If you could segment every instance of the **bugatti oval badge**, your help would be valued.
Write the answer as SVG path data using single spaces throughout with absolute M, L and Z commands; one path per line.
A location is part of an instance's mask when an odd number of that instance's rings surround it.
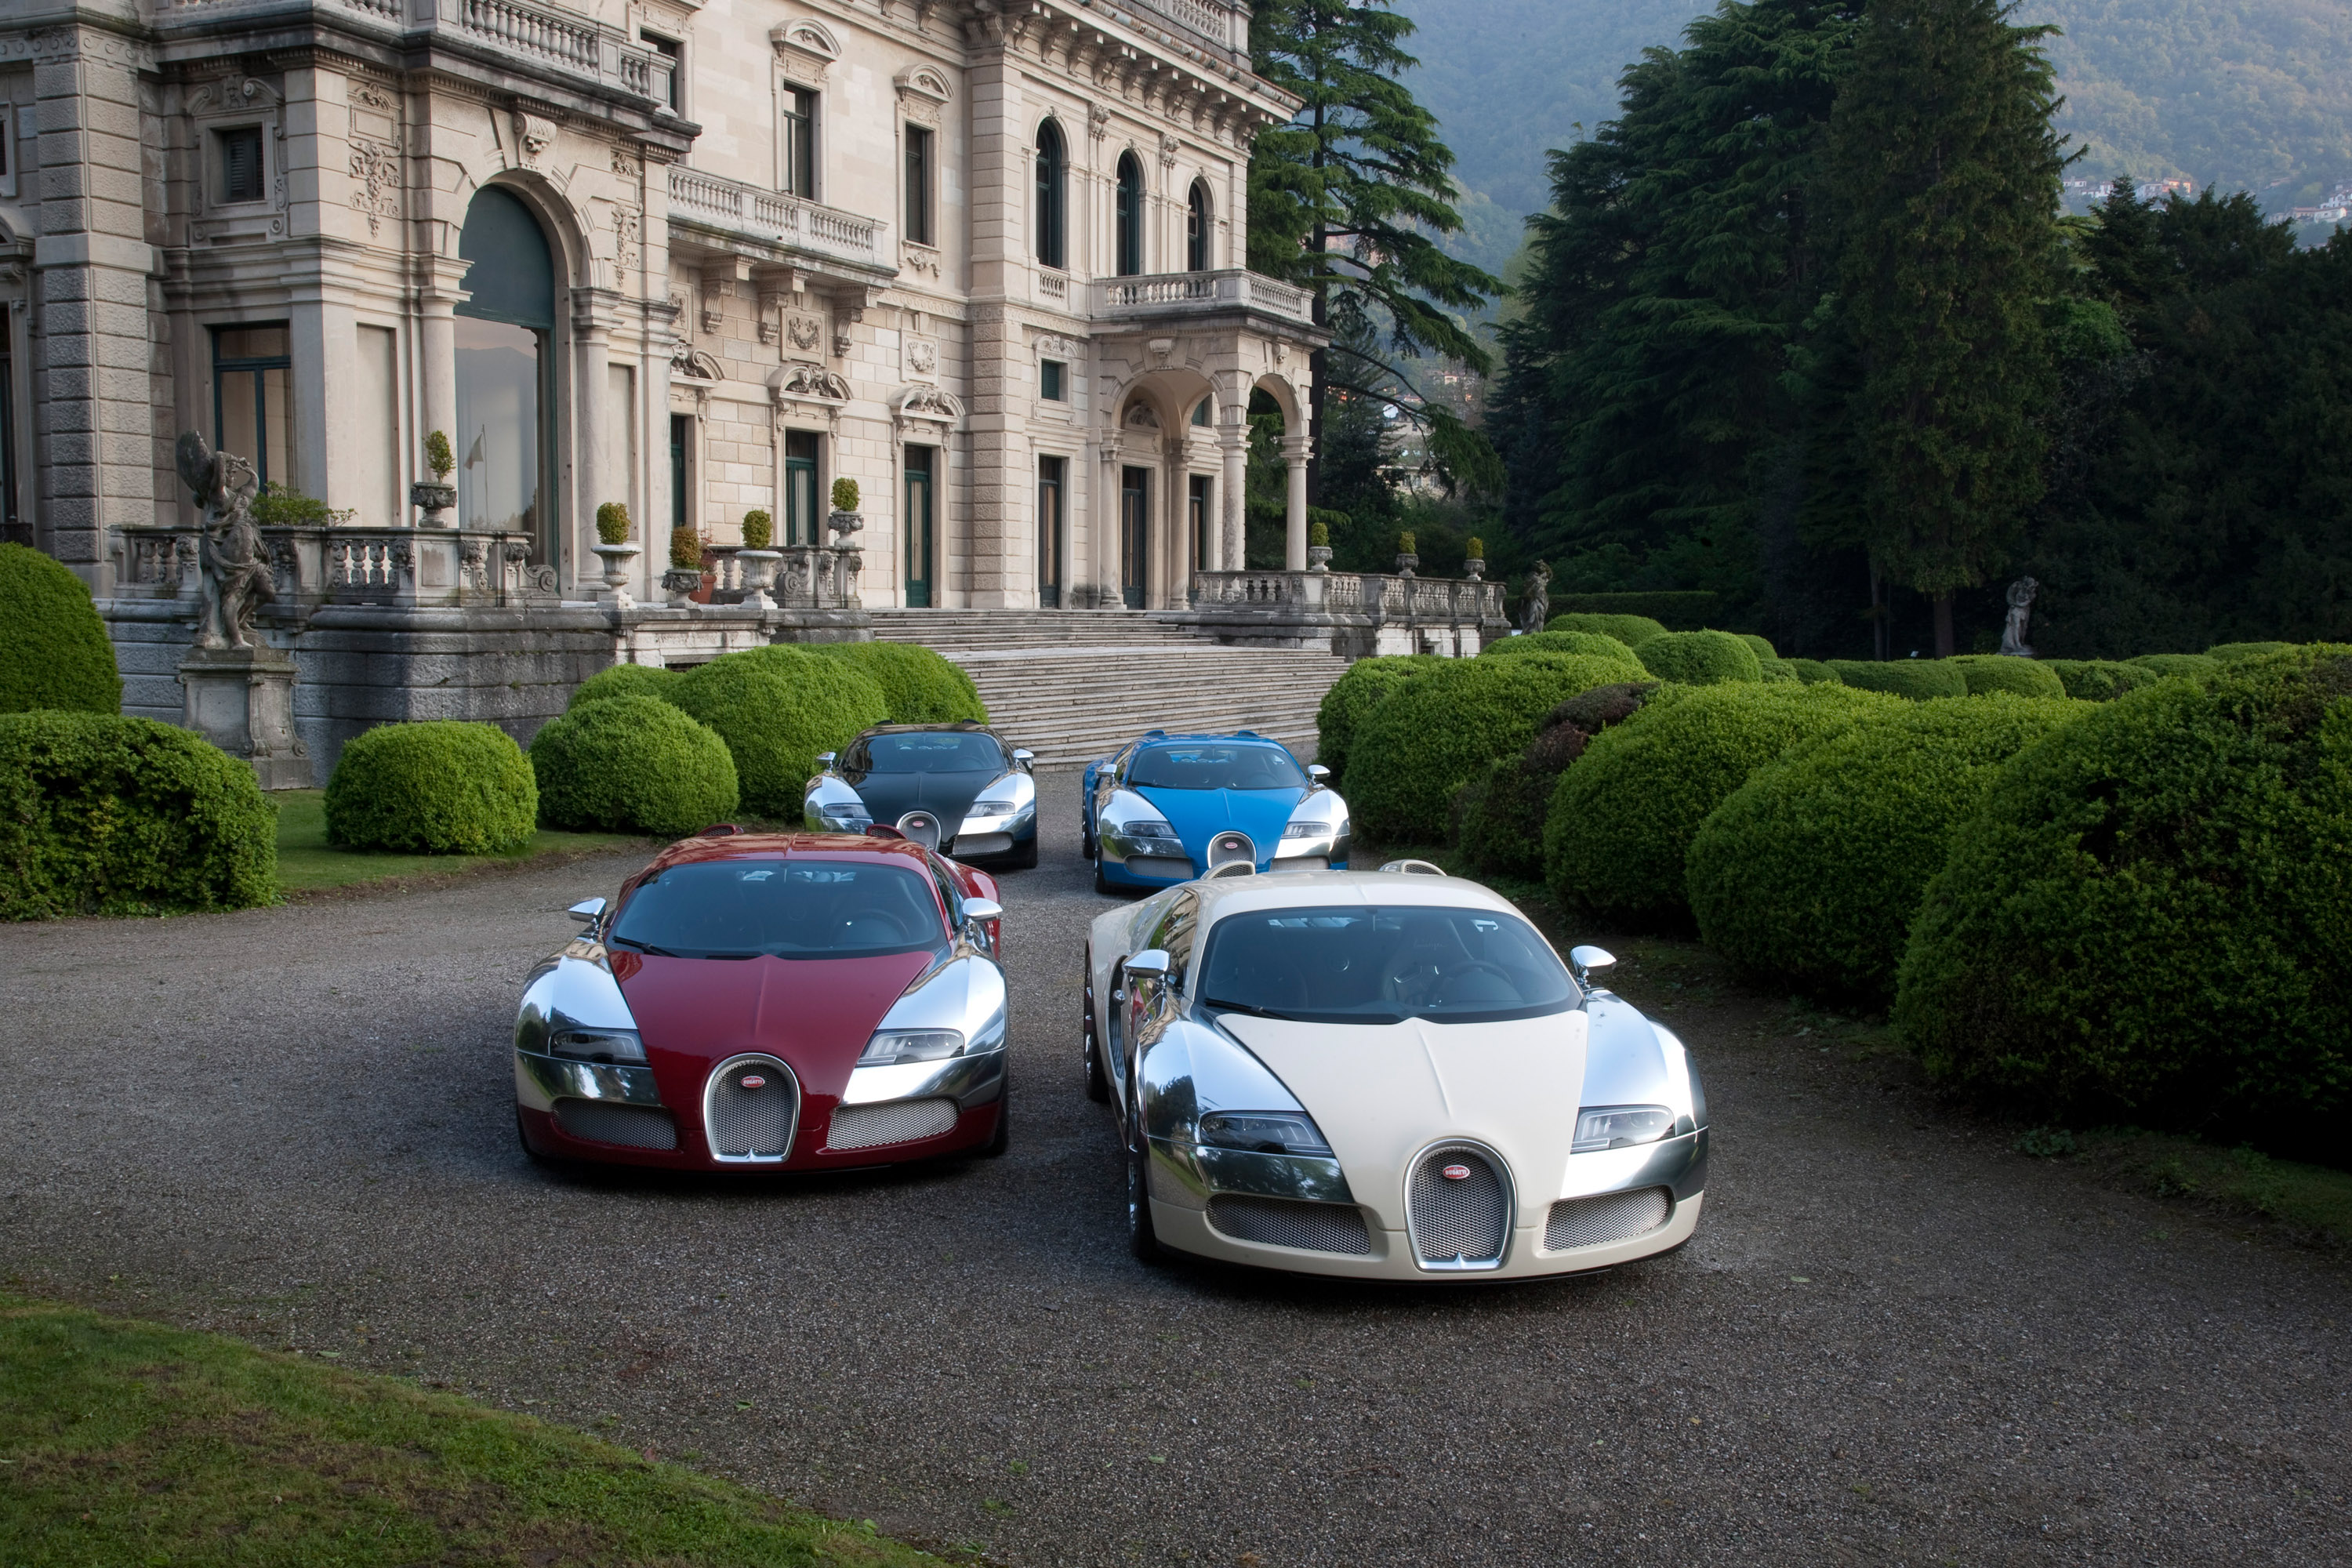
M 1453 1163 L 1443 1168 L 1442 1173 L 1444 1178 L 1450 1181 L 1460 1181 L 1468 1179 L 1472 1173 L 1467 1164 Z
M 739 1080 L 739 1086 L 744 1090 L 754 1091 L 764 1088 L 768 1081 L 764 1076 L 757 1073 L 745 1074 Z

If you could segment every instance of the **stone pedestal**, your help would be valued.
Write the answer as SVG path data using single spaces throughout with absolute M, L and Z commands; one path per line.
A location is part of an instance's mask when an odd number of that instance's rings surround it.
M 245 648 L 192 649 L 178 667 L 178 679 L 184 689 L 184 724 L 228 753 L 250 760 L 265 790 L 310 787 L 313 782 L 310 760 L 294 728 L 293 697 L 296 666 L 291 655 L 264 646 Z

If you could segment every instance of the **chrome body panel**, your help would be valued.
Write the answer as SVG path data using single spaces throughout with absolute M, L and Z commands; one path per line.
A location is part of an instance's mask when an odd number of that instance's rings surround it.
M 840 1100 L 843 1105 L 866 1105 L 903 1100 L 953 1098 L 966 1110 L 992 1101 L 1003 1092 L 1006 1055 L 1001 1047 L 935 1061 L 898 1063 L 854 1068 Z
M 1547 1202 L 1657 1186 L 1666 1187 L 1679 1203 L 1705 1191 L 1710 1133 L 1703 1128 L 1695 1131 L 1633 1147 L 1570 1155 L 1560 1191 Z
M 804 795 L 804 824 L 810 831 L 831 833 L 864 833 L 873 819 L 856 791 L 829 767 L 809 781 Z
M 1668 1106 L 1676 1111 L 1676 1133 L 1688 1133 L 1699 1125 L 1702 1107 L 1685 1050 L 1679 1039 L 1612 993 L 1590 991 L 1585 998 L 1591 1041 L 1580 1107 L 1646 1104 Z
M 519 1050 L 514 1054 L 518 1103 L 537 1110 L 551 1110 L 554 1100 L 567 1098 L 604 1100 L 649 1107 L 664 1105 L 651 1068 L 585 1062 Z
M 955 1029 L 965 1037 L 964 1056 L 1002 1050 L 1006 1027 L 1008 992 L 1003 973 L 993 960 L 961 944 L 947 961 L 915 979 L 876 1025 L 876 1030 Z
M 530 1110 L 548 1110 L 556 1098 L 574 1097 L 652 1106 L 662 1104 L 649 1068 L 593 1063 L 556 1058 L 548 1053 L 549 1037 L 559 1022 L 591 1028 L 636 1031 L 638 1025 L 606 963 L 602 945 L 584 936 L 534 968 L 527 979 L 517 1016 L 514 1041 L 517 1102 Z
M 1276 845 L 1271 855 L 1277 869 L 1284 868 L 1277 863 L 1287 858 L 1318 857 L 1331 864 L 1344 862 L 1349 854 L 1352 839 L 1351 816 L 1343 796 L 1318 782 L 1294 808 L 1290 819 L 1291 826 L 1313 825 L 1327 830 L 1310 837 L 1292 837 L 1286 833 Z

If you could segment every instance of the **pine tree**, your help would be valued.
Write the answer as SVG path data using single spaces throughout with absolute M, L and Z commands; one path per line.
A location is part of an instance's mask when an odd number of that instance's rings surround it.
M 1873 0 L 1832 118 L 1828 155 L 1832 200 L 1839 219 L 1841 310 L 1861 378 L 1849 411 L 1855 456 L 1864 477 L 1864 541 L 1880 570 L 1933 602 L 1937 654 L 1952 653 L 1951 592 L 1980 582 L 2003 561 L 2042 486 L 2042 439 L 2036 417 L 2055 385 L 2038 308 L 2053 288 L 2058 184 L 2063 159 L 2050 121 L 2055 102 L 2051 70 L 2038 46 L 2049 28 L 2011 26 L 2000 0 Z
M 1320 452 L 1327 395 L 1339 389 L 1393 403 L 1429 430 L 1432 449 L 1443 468 L 1474 488 L 1497 486 L 1500 475 L 1490 447 L 1441 405 L 1421 396 L 1412 384 L 1411 360 L 1441 355 L 1484 373 L 1491 364 L 1486 349 L 1454 313 L 1475 310 L 1501 289 L 1497 279 L 1442 251 L 1433 237 L 1460 230 L 1450 152 L 1439 139 L 1436 121 L 1398 79 L 1417 61 L 1402 48 L 1413 25 L 1381 0 L 1262 0 L 1251 21 L 1254 66 L 1260 75 L 1305 101 L 1294 121 L 1259 134 L 1249 172 L 1249 266 L 1312 290 L 1317 323 L 1346 330 L 1353 321 L 1377 324 L 1357 348 L 1318 352 L 1308 418 Z M 1322 505 L 1320 461 L 1310 471 L 1310 500 Z

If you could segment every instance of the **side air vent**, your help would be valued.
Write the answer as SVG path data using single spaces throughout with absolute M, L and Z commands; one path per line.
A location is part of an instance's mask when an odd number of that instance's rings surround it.
M 1212 1229 L 1238 1240 L 1348 1256 L 1369 1257 L 1372 1250 L 1369 1230 L 1360 1209 L 1355 1205 L 1221 1194 L 1209 1199 L 1206 1214 Z
M 576 1139 L 641 1149 L 667 1151 L 677 1149 L 676 1127 L 669 1111 L 657 1108 L 569 1098 L 555 1101 L 553 1108 L 559 1127 L 567 1135 Z
M 1601 1194 L 1554 1203 L 1548 1215 L 1543 1246 L 1546 1251 L 1556 1252 L 1603 1245 L 1637 1237 L 1664 1226 L 1674 1206 L 1669 1192 L 1663 1187 Z
M 826 1148 L 835 1151 L 859 1149 L 909 1142 L 939 1136 L 953 1130 L 961 1117 L 957 1101 L 942 1097 L 877 1104 L 837 1107 L 832 1115 L 826 1137 Z

